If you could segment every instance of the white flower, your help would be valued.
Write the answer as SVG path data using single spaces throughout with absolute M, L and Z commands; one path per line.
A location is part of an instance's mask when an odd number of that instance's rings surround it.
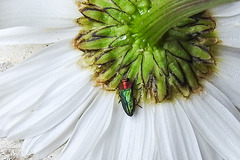
M 177 99 L 174 103 L 170 102 L 161 103 L 156 105 L 143 104 L 132 117 L 127 117 L 118 101 L 118 96 L 113 92 L 106 92 L 99 87 L 95 87 L 91 80 L 91 73 L 87 70 L 81 68 L 76 64 L 81 54 L 72 47 L 72 41 L 78 33 L 81 28 L 73 21 L 81 16 L 76 5 L 73 0 L 23 0 L 19 1 L 1 0 L 0 5 L 0 45 L 25 44 L 39 44 L 52 43 L 50 46 L 19 65 L 0 74 L 0 137 L 6 137 L 10 139 L 24 139 L 22 150 L 24 156 L 31 155 L 36 159 L 40 159 L 48 155 L 66 142 L 66 146 L 59 157 L 60 160 L 85 160 L 89 159 L 114 160 L 209 160 L 238 160 L 240 156 L 240 115 L 236 107 L 240 108 L 240 27 L 240 3 L 236 2 L 213 9 L 212 13 L 217 20 L 217 29 L 222 43 L 218 47 L 219 51 L 217 67 L 218 71 L 205 83 L 204 91 L 198 94 L 194 94 L 188 99 Z

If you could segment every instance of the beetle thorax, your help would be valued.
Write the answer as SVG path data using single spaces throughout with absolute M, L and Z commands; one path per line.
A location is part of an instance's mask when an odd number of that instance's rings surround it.
M 119 85 L 119 89 L 122 90 L 128 89 L 132 87 L 132 83 L 127 79 L 123 79 Z

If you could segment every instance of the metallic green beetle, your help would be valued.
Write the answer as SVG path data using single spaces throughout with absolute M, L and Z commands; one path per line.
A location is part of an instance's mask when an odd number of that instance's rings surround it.
M 125 112 L 128 116 L 132 116 L 135 110 L 135 104 L 133 96 L 132 86 L 132 82 L 127 78 L 126 79 L 122 79 L 121 82 L 119 86 L 119 90 L 120 100 L 122 104 L 122 106 Z

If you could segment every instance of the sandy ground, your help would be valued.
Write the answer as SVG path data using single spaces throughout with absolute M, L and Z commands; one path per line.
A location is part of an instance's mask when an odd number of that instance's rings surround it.
M 46 46 L 44 45 L 18 45 L 14 46 L 0 46 L 0 72 L 2 72 L 10 68 L 24 60 L 30 56 L 34 54 Z M 5 139 L 0 139 L 0 160 L 29 160 L 32 158 L 25 158 L 21 156 L 21 145 L 22 141 L 12 141 Z M 47 157 L 42 160 L 55 160 L 57 156 L 61 150 L 61 148 L 55 152 Z

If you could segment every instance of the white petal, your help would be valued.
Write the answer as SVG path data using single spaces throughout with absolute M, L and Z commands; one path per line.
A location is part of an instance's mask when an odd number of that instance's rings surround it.
M 236 83 L 240 82 L 240 62 L 239 64 L 240 59 L 240 55 L 239 53 L 240 49 L 235 48 L 223 47 L 218 48 L 221 49 L 219 53 L 220 54 L 216 56 L 217 63 L 217 67 L 218 69 L 216 73 L 220 75 L 223 75 L 229 78 L 234 80 Z
M 117 105 L 117 103 L 113 105 L 113 109 L 111 122 L 109 125 L 109 126 L 105 132 L 99 139 L 96 143 L 95 147 L 92 150 L 88 156 L 85 160 L 91 160 L 91 159 L 95 160 L 100 159 L 98 160 L 111 159 L 115 159 L 117 160 L 118 154 L 119 156 L 120 144 L 121 140 L 120 138 L 122 134 L 121 133 L 125 124 L 125 117 L 126 115 L 123 110 L 121 104 L 118 103 Z M 118 101 L 117 97 L 116 99 L 115 97 L 115 101 Z
M 45 74 L 50 73 L 53 71 L 60 70 L 70 65 L 71 66 L 75 64 L 78 59 L 79 56 L 79 52 L 73 49 L 73 47 L 71 44 L 71 40 L 65 40 L 50 46 L 41 52 L 40 52 L 19 65 L 5 72 L 1 73 L 0 77 L 1 79 L 0 84 L 1 88 L 0 92 L 0 96 L 6 95 L 17 91 L 24 86 L 25 86 L 30 83 L 34 80 L 41 77 L 47 75 Z
M 7 134 L 9 138 L 17 139 L 31 137 L 39 134 L 45 131 L 50 129 L 55 126 L 68 116 L 82 104 L 87 98 L 91 92 L 92 92 L 93 88 L 92 84 L 88 82 L 90 78 L 83 75 L 85 74 L 79 74 L 79 72 L 74 72 L 73 75 L 67 75 L 63 78 L 58 80 L 51 86 L 46 91 L 35 103 L 30 106 L 25 110 L 19 112 L 15 112 L 7 116 L 4 120 L 10 122 L 6 125 L 4 125 L 3 129 Z
M 211 147 L 204 138 L 198 131 L 198 130 L 195 129 L 194 131 L 197 138 L 199 147 L 201 151 L 202 158 L 205 160 L 225 160 L 214 150 L 215 149 Z
M 240 147 L 240 124 L 238 120 L 216 99 L 209 94 L 205 92 L 199 95 L 192 95 L 190 100 L 181 100 L 186 113 L 194 126 L 205 139 L 223 158 L 231 160 L 238 160 L 240 156 L 240 151 L 239 153 Z
M 11 44 L 43 44 L 55 42 L 57 41 L 71 38 L 72 39 L 76 37 L 80 29 L 79 25 L 74 21 L 81 16 L 76 3 L 74 0 L 46 0 L 42 1 L 34 0 L 23 0 L 19 1 L 9 0 L 2 0 L 0 3 L 0 30 L 0 45 L 2 44 L 6 45 Z
M 237 14 L 237 15 L 229 17 L 218 17 L 216 18 L 217 28 L 220 27 L 218 26 L 224 27 L 239 26 L 240 24 L 240 14 Z
M 9 28 L 0 30 L 0 45 L 4 45 L 23 44 L 45 44 L 59 41 L 67 39 L 74 39 L 78 34 L 81 28 L 79 27 L 58 28 L 50 29 L 45 29 L 37 27 L 31 28 L 33 27 L 15 27 L 13 28 Z
M 23 83 L 22 88 L 21 88 L 17 91 L 12 93 L 5 92 L 7 96 L 2 95 L 0 99 L 1 99 L 0 117 L 1 121 L 0 120 L 1 131 L 4 127 L 5 128 L 5 132 L 0 132 L 0 136 L 7 136 L 6 134 L 7 130 L 6 129 L 14 125 L 20 121 L 16 118 L 20 118 L 26 116 L 31 113 L 32 110 L 34 110 L 34 105 L 47 90 L 50 86 L 54 84 L 54 82 L 60 79 L 69 74 L 69 70 L 68 72 L 61 70 L 63 71 L 54 71 L 47 75 L 42 77 L 35 80 L 34 80 L 32 84 L 30 80 L 27 85 L 27 81 Z M 10 120 L 8 119 L 18 113 L 20 113 L 18 115 L 9 121 Z M 73 69 L 69 67 L 65 69 Z M 17 85 L 21 85 L 21 83 Z M 40 83 L 41 85 L 38 84 Z
M 239 11 L 240 6 L 240 2 L 234 2 L 232 3 L 226 4 L 219 7 L 217 7 L 211 10 L 213 14 L 214 17 L 216 18 L 217 26 L 218 37 L 222 40 L 222 45 L 234 47 L 239 48 L 240 38 L 240 9 Z
M 120 160 L 125 159 L 127 160 L 154 159 L 155 154 L 156 156 L 157 149 L 155 141 L 155 136 L 153 130 L 153 110 L 154 108 L 147 105 L 145 106 L 142 105 L 143 108 L 136 108 L 137 111 L 134 113 L 133 117 L 128 117 L 124 112 L 122 108 L 121 104 L 119 104 L 114 106 L 114 108 L 111 123 L 106 131 L 97 142 L 94 148 L 91 152 L 86 160 L 95 160 L 97 159 L 102 160 L 109 159 Z
M 226 25 L 221 26 L 223 25 L 219 25 L 217 26 L 218 38 L 222 41 L 221 45 L 227 46 L 231 47 L 240 48 L 240 25 L 230 25 L 224 26 Z
M 226 4 L 216 7 L 212 9 L 211 10 L 212 14 L 213 12 L 214 17 L 227 17 L 236 15 L 240 14 L 240 9 L 239 11 L 240 6 L 240 2 L 231 2 L 233 3 Z
M 218 57 L 223 58 L 218 61 L 219 62 L 223 62 L 225 61 L 224 58 L 232 58 L 230 57 L 234 58 L 238 58 L 239 61 L 240 57 L 240 49 L 238 48 L 229 47 L 217 45 L 219 46 L 216 46 L 216 50 L 220 52 L 214 56 Z
M 60 160 L 73 159 L 84 159 L 94 146 L 100 137 L 105 131 L 108 127 L 110 123 L 112 116 L 112 112 L 114 101 L 115 93 L 107 93 L 106 91 L 102 91 L 98 96 L 92 103 L 80 119 L 74 131 L 74 133 L 64 149 L 62 154 L 59 158 Z
M 76 4 L 74 0 L 23 0 L 19 1 L 15 0 L 0 0 L 0 28 L 8 28 L 18 26 L 29 26 L 45 28 L 45 29 L 50 28 L 62 28 L 76 26 L 74 20 L 79 17 L 80 17 L 80 13 Z
M 239 64 L 240 58 L 239 50 L 238 48 L 224 47 L 218 47 L 219 52 L 220 51 L 218 55 L 216 55 L 217 65 L 217 72 L 209 79 L 209 83 L 210 82 L 225 94 L 232 102 L 235 106 L 239 108 L 240 106 L 240 98 L 239 100 L 240 92 L 240 62 Z
M 0 92 L 1 105 L 0 109 L 1 127 L 2 132 L 1 132 L 0 136 L 12 136 L 12 138 L 24 138 L 38 134 L 51 128 L 61 121 L 61 119 L 54 120 L 54 115 L 58 117 L 57 113 L 63 112 L 65 117 L 73 111 L 77 106 L 78 102 L 67 112 L 64 111 L 64 106 L 72 105 L 69 99 L 76 100 L 80 103 L 81 102 L 77 96 L 76 98 L 76 93 L 80 95 L 80 96 L 85 95 L 81 89 L 87 89 L 87 91 L 91 91 L 93 87 L 87 82 L 90 80 L 88 71 L 83 71 L 74 63 L 78 59 L 75 51 L 70 46 L 68 40 L 52 46 L 48 49 L 24 62 L 24 63 L 19 66 L 9 70 L 1 74 L 1 79 L 0 85 L 2 89 Z M 43 118 L 52 112 L 53 114 L 51 117 Z M 27 131 L 32 124 L 32 132 Z M 46 127 L 45 124 L 47 118 L 49 121 Z M 59 110 L 58 106 L 63 107 L 63 110 Z M 42 112 L 40 115 L 32 116 L 36 114 Z M 51 106 L 47 110 L 47 106 Z M 20 123 L 18 127 L 15 126 Z M 33 119 L 29 118 L 33 116 Z M 35 125 L 36 122 L 39 125 Z M 61 51 L 58 50 L 60 47 Z M 76 84 L 76 86 L 72 85 Z
M 234 105 L 231 100 L 218 89 L 215 86 L 208 82 L 205 82 L 205 84 L 204 88 L 206 92 L 212 96 L 217 100 L 231 112 L 240 123 L 240 114 L 239 112 Z
M 164 103 L 157 106 L 155 116 L 155 121 L 154 123 L 157 140 L 157 143 L 161 159 L 172 160 L 202 160 L 201 156 L 195 135 L 192 127 L 188 119 L 188 118 L 178 102 L 175 102 L 175 104 L 171 103 Z
M 58 148 L 68 140 L 72 134 L 73 131 L 79 119 L 83 113 L 89 105 L 94 99 L 98 93 L 99 89 L 94 89 L 87 98 L 77 109 L 58 125 L 57 126 L 42 134 L 33 138 L 24 140 L 23 146 L 22 149 L 22 156 L 33 155 L 36 159 L 40 159 L 45 157 Z M 79 96 L 79 100 L 83 98 Z
M 121 130 L 117 130 L 120 132 L 118 139 L 117 146 L 118 149 L 115 150 L 115 156 L 117 160 L 123 160 L 121 159 L 132 160 L 136 160 L 153 159 L 154 153 L 157 152 L 156 140 L 154 132 L 154 107 L 150 105 L 144 104 L 146 105 L 142 105 L 142 109 L 138 107 L 137 106 L 136 111 L 133 117 L 129 117 L 126 115 L 122 118 L 123 124 L 122 122 Z
M 221 76 L 217 74 L 213 75 L 215 76 L 212 76 L 210 80 L 208 81 L 212 83 L 212 85 L 216 86 L 216 88 L 217 88 L 227 96 L 236 107 L 240 108 L 240 98 L 239 100 L 240 92 L 238 91 L 236 91 L 236 89 L 232 84 L 233 81 L 227 81 Z
M 240 84 L 239 86 L 240 79 L 239 81 L 240 75 L 240 70 L 238 70 L 232 66 L 228 65 L 224 66 L 226 65 L 221 65 L 220 67 L 220 64 L 218 68 L 219 70 L 220 71 L 215 74 L 219 75 L 224 78 L 224 80 L 228 82 L 229 85 L 234 86 L 234 88 L 237 90 L 235 91 L 240 91 Z M 224 67 L 226 68 L 223 68 Z
M 19 87 L 18 90 L 12 92 L 11 90 L 6 90 L 6 91 L 2 93 L 0 104 L 1 104 L 0 113 L 0 117 L 4 117 L 6 113 L 7 114 L 12 114 L 12 112 L 20 111 L 24 110 L 33 104 L 37 101 L 38 101 L 42 94 L 44 94 L 49 87 L 55 83 L 58 79 L 62 79 L 63 77 L 72 73 L 71 70 L 75 68 L 71 67 L 66 67 L 65 70 L 59 70 L 53 71 L 41 77 L 34 80 L 29 79 L 31 80 L 26 79 L 27 82 L 20 83 L 15 86 Z M 1 83 L 2 87 L 3 86 L 8 84 Z M 5 92 L 8 96 L 3 96 Z M 42 85 L 38 85 L 41 81 Z M 13 87 L 15 87 L 14 86 L 10 86 Z

